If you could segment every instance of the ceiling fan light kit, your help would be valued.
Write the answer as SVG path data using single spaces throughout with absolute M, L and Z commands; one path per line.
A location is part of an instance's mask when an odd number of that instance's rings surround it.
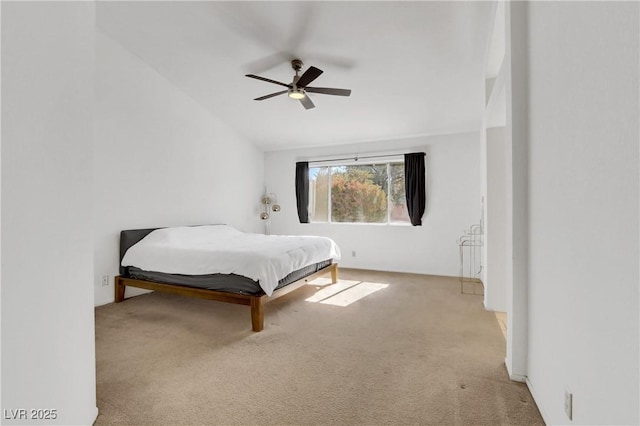
M 306 96 L 303 90 L 295 88 L 294 89 L 290 89 L 288 92 L 288 96 L 293 99 L 299 100 L 305 97 Z
M 289 97 L 295 100 L 299 100 L 305 109 L 310 109 L 316 107 L 306 93 L 306 92 L 340 96 L 350 96 L 352 90 L 348 89 L 309 87 L 308 85 L 321 75 L 324 71 L 312 66 L 305 71 L 302 75 L 297 74 L 302 70 L 303 63 L 300 59 L 295 59 L 290 63 L 295 72 L 292 83 L 287 84 L 274 80 L 252 74 L 246 74 L 246 77 L 252 78 L 283 86 L 289 89 L 273 93 L 256 98 L 253 100 L 260 101 L 274 97 L 282 94 L 287 93 Z

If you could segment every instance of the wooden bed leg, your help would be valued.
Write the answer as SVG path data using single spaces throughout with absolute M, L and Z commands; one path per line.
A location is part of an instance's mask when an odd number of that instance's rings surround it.
M 126 286 L 122 283 L 122 281 L 119 276 L 115 276 L 115 302 L 118 303 L 123 301 L 124 300 L 125 290 Z
M 264 317 L 263 306 L 261 297 L 255 297 L 251 299 L 251 314 L 252 328 L 254 332 L 259 332 L 263 330 L 264 324 Z
M 337 283 L 338 279 L 338 268 L 337 264 L 334 263 L 332 266 L 331 273 L 331 277 L 332 283 Z

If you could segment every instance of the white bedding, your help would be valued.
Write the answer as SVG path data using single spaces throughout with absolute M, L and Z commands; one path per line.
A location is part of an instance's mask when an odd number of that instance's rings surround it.
M 122 261 L 122 266 L 133 266 L 143 270 L 174 274 L 203 275 L 216 273 L 241 275 L 258 281 L 265 293 L 270 296 L 278 284 L 278 281 L 294 271 L 315 263 L 330 259 L 339 260 L 341 254 L 338 246 L 329 238 L 313 236 L 268 236 L 260 234 L 244 233 L 226 225 L 212 225 L 208 226 L 163 228 L 153 231 L 140 241 L 128 249 Z

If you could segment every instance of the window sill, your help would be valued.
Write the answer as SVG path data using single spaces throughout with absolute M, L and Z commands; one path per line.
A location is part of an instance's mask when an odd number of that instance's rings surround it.
M 378 223 L 349 222 L 309 222 L 309 224 L 318 225 L 336 225 L 340 226 L 344 225 L 351 226 L 365 226 L 386 227 L 384 226 L 393 227 L 412 227 L 411 223 L 406 222 Z

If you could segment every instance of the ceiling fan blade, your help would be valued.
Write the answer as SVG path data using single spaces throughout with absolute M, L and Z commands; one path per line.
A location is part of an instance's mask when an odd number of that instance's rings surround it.
M 303 105 L 306 110 L 314 108 L 315 106 L 314 104 L 308 96 L 304 96 L 306 97 L 300 99 L 301 104 Z
M 300 88 L 304 88 L 318 77 L 323 73 L 323 71 L 315 67 L 312 66 L 306 70 L 299 79 L 296 83 L 296 86 Z
M 248 77 L 276 84 L 286 87 L 291 87 L 290 85 L 280 82 L 270 79 L 266 78 L 251 74 L 246 74 L 246 77 Z
M 259 101 L 271 98 L 288 92 L 288 90 L 284 90 L 284 91 L 277 92 L 260 97 L 254 99 L 254 100 Z
M 305 91 L 313 93 L 317 93 L 324 94 L 342 96 L 350 96 L 352 90 L 348 89 L 329 88 L 313 87 L 307 87 L 306 86 Z

